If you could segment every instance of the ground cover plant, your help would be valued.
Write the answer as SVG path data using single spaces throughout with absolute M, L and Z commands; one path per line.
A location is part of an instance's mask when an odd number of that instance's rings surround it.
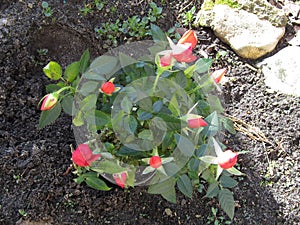
M 234 215 L 234 205 L 233 194 L 228 188 L 234 187 L 238 183 L 230 176 L 243 174 L 233 167 L 237 161 L 238 153 L 230 150 L 223 151 L 219 143 L 215 139 L 222 129 L 235 133 L 232 121 L 224 116 L 220 115 L 223 111 L 220 100 L 212 92 L 216 89 L 220 89 L 219 84 L 226 72 L 226 68 L 210 72 L 213 59 L 197 58 L 191 51 L 197 44 L 197 36 L 193 30 L 186 31 L 176 44 L 158 27 L 152 23 L 151 30 L 155 45 L 148 47 L 149 55 L 140 56 L 148 60 L 137 60 L 119 51 L 116 56 L 106 55 L 100 56 L 90 63 L 89 52 L 85 51 L 80 60 L 67 66 L 63 74 L 61 66 L 56 62 L 51 61 L 43 69 L 47 77 L 54 81 L 63 80 L 55 84 L 47 85 L 48 94 L 42 98 L 40 124 L 41 128 L 53 122 L 60 114 L 62 107 L 66 113 L 73 115 L 73 122 L 80 137 L 80 143 L 86 136 L 86 141 L 79 144 L 72 154 L 72 160 L 76 166 L 78 178 L 74 179 L 79 183 L 85 182 L 88 186 L 104 191 L 112 189 L 103 180 L 103 178 L 114 180 L 120 187 L 133 187 L 137 185 L 147 185 L 149 193 L 162 195 L 168 201 L 176 203 L 176 187 L 187 197 L 192 198 L 193 188 L 203 193 L 205 188 L 203 184 L 208 183 L 206 197 L 218 197 L 221 206 L 232 220 Z M 165 50 L 167 44 L 171 50 Z M 134 49 L 134 42 L 129 47 Z
M 218 59 L 211 64 L 210 72 L 224 68 L 228 69 L 225 76 L 228 81 L 221 86 L 223 92 L 218 96 L 223 104 L 225 113 L 235 122 L 236 134 L 224 132 L 215 138 L 222 148 L 221 142 L 234 151 L 244 149 L 250 150 L 247 154 L 239 155 L 235 167 L 243 172 L 246 176 L 233 176 L 239 183 L 231 190 L 234 194 L 235 214 L 232 222 L 219 204 L 218 198 L 205 198 L 208 185 L 200 181 L 199 188 L 203 184 L 203 192 L 193 190 L 193 198 L 188 198 L 176 187 L 177 204 L 170 203 L 159 195 L 148 194 L 145 186 L 128 187 L 123 189 L 116 185 L 113 176 L 111 182 L 105 182 L 111 189 L 107 191 L 101 191 L 91 188 L 84 182 L 78 184 L 73 180 L 77 178 L 73 171 L 71 144 L 76 151 L 80 143 L 85 143 L 86 139 L 79 143 L 73 132 L 72 117 L 63 112 L 55 122 L 42 129 L 38 129 L 42 103 L 37 107 L 40 100 L 51 91 L 44 90 L 46 86 L 60 81 L 52 81 L 44 75 L 43 68 L 51 61 L 58 62 L 62 69 L 64 79 L 66 67 L 76 61 L 80 61 L 83 52 L 88 48 L 91 60 L 106 53 L 112 46 L 112 41 L 97 37 L 95 29 L 100 27 L 102 23 L 114 23 L 121 14 L 122 21 L 137 15 L 141 18 L 146 15 L 150 8 L 148 1 L 101 1 L 105 4 L 100 11 L 92 1 L 46 1 L 53 12 L 48 18 L 44 13 L 41 1 L 11 1 L 3 0 L 0 5 L 0 102 L 0 194 L 0 224 L 215 224 L 299 224 L 299 188 L 297 180 L 299 176 L 299 99 L 272 91 L 264 85 L 264 78 L 253 62 L 239 58 L 208 29 L 199 27 L 196 31 L 198 42 L 192 52 L 200 59 L 206 54 L 210 59 Z M 176 27 L 173 34 L 166 32 L 177 23 L 188 30 L 190 16 L 187 12 L 195 5 L 197 11 L 202 3 L 198 1 L 154 1 L 158 7 L 162 7 L 162 17 L 155 22 L 175 43 L 185 31 Z M 293 27 L 286 26 L 287 35 L 280 42 L 276 51 L 288 45 L 286 40 L 294 35 Z M 133 38 L 122 34 L 117 41 L 121 45 Z M 86 5 L 91 4 L 93 11 L 84 15 L 80 10 Z M 67 108 L 62 97 L 69 93 L 67 89 L 59 94 L 63 110 Z M 120 90 L 105 98 L 109 99 L 120 93 Z M 120 87 L 117 78 L 112 83 Z M 87 157 L 87 163 L 95 158 Z M 151 160 L 155 164 L 156 157 Z M 72 96 L 67 95 L 66 100 Z M 89 169 L 84 166 L 83 170 Z

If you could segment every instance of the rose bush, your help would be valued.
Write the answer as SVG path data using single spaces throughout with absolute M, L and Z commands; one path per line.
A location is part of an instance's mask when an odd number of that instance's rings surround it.
M 224 129 L 234 134 L 233 124 L 229 119 L 222 115 L 223 109 L 218 95 L 219 85 L 226 72 L 225 68 L 211 72 L 210 68 L 214 59 L 198 58 L 192 53 L 197 43 L 197 37 L 195 31 L 189 30 L 175 43 L 156 26 L 152 25 L 153 42 L 134 43 L 123 49 L 117 49 L 90 62 L 89 51 L 85 52 L 79 61 L 73 63 L 66 67 L 64 73 L 58 63 L 52 61 L 43 69 L 46 75 L 58 83 L 47 86 L 48 94 L 44 97 L 41 109 L 40 128 L 52 123 L 60 114 L 62 110 L 73 116 L 74 132 L 78 146 L 72 154 L 72 158 L 77 176 L 75 180 L 79 184 L 84 182 L 91 187 L 101 190 L 107 190 L 111 188 L 104 182 L 103 178 L 112 182 L 123 188 L 133 187 L 137 185 L 147 185 L 149 193 L 159 194 L 169 201 L 176 203 L 176 188 L 189 198 L 193 196 L 193 191 L 206 192 L 205 197 L 218 197 L 221 207 L 232 220 L 234 213 L 234 204 L 233 195 L 229 188 L 233 188 L 237 183 L 232 176 L 243 174 L 234 168 L 239 153 L 228 150 L 224 151 L 225 147 L 220 141 L 220 131 Z M 128 51 L 132 50 L 139 56 L 132 58 L 133 54 L 125 54 L 123 50 Z

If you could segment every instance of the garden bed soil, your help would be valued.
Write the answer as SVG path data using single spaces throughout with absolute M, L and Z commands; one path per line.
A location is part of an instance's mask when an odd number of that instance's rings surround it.
M 79 185 L 74 182 L 75 175 L 67 169 L 71 166 L 71 154 L 70 145 L 76 146 L 71 125 L 71 117 L 63 115 L 53 124 L 41 130 L 37 128 L 40 112 L 36 105 L 45 93 L 45 85 L 51 82 L 43 75 L 42 68 L 51 60 L 57 61 L 64 66 L 79 59 L 84 50 L 89 48 L 93 58 L 106 52 L 103 46 L 107 40 L 96 39 L 94 28 L 103 22 L 115 20 L 119 15 L 130 16 L 147 11 L 148 1 L 116 1 L 108 3 L 116 6 L 117 12 L 110 14 L 95 12 L 82 17 L 77 7 L 83 7 L 83 1 L 47 1 L 54 10 L 52 17 L 44 17 L 40 1 L 3 1 L 0 5 L 0 165 L 0 224 L 6 225 L 15 224 L 175 224 L 206 224 L 212 207 L 218 207 L 217 200 L 204 198 L 203 194 L 195 192 L 191 200 L 178 193 L 177 204 L 171 204 L 159 196 L 147 194 L 146 187 L 123 190 L 111 184 L 112 190 L 105 192 L 94 190 L 83 184 Z M 300 107 L 299 98 L 274 92 L 264 85 L 264 76 L 254 66 L 255 62 L 243 60 L 237 56 L 224 44 L 215 37 L 211 30 L 199 27 L 197 35 L 200 40 L 195 52 L 205 51 L 209 55 L 214 57 L 219 50 L 227 50 L 227 55 L 214 64 L 215 68 L 227 67 L 229 81 L 223 86 L 223 102 L 227 113 L 235 118 L 240 131 L 235 135 L 226 134 L 225 141 L 230 148 L 250 151 L 239 158 L 240 170 L 246 174 L 234 190 L 236 209 L 233 224 L 245 225 L 280 224 L 291 224 L 295 225 L 300 223 L 300 166 L 299 162 L 300 154 L 299 142 L 300 138 Z M 165 1 L 164 8 L 165 18 L 157 23 L 165 30 L 177 22 L 179 5 L 172 1 Z M 276 51 L 288 44 L 283 37 Z M 48 49 L 47 54 L 43 55 L 37 52 L 42 49 Z M 293 30 L 290 26 L 286 35 L 294 35 Z M 219 210 L 217 215 L 227 217 Z M 187 5 L 190 1 L 182 4 Z

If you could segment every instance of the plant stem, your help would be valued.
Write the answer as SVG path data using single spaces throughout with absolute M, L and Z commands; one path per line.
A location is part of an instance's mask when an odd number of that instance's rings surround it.
M 189 95 L 202 88 L 206 86 L 206 84 L 202 84 L 202 85 L 197 86 L 191 90 L 186 93 Z
M 152 91 L 152 95 L 155 91 L 155 89 L 157 85 L 159 77 L 160 77 L 160 73 L 159 75 L 158 73 L 155 79 Z
M 62 88 L 59 90 L 55 92 L 58 94 L 59 94 L 64 91 L 70 89 L 73 91 L 76 90 L 74 88 L 70 86 L 67 86 Z

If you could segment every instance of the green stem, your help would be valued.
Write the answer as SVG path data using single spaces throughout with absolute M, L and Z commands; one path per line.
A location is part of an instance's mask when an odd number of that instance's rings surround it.
M 157 147 L 154 147 L 152 152 L 153 156 L 159 156 Z
M 164 71 L 159 71 L 158 69 L 157 74 L 157 75 L 155 79 L 152 91 L 152 95 L 154 93 L 158 82 L 159 78 L 163 72 Z
M 102 97 L 103 104 L 105 104 L 107 100 L 107 97 L 104 93 L 103 95 L 103 99 Z
M 189 95 L 202 88 L 207 85 L 200 85 L 198 86 L 197 86 L 191 90 L 186 93 Z
M 59 78 L 65 83 L 69 83 L 62 77 Z
M 76 90 L 74 88 L 70 86 L 67 86 L 62 88 L 59 90 L 55 92 L 58 94 L 59 94 L 64 91 L 70 89 L 74 92 Z
M 158 81 L 160 75 L 158 74 L 155 79 L 152 91 L 152 93 L 154 93 L 157 85 Z

